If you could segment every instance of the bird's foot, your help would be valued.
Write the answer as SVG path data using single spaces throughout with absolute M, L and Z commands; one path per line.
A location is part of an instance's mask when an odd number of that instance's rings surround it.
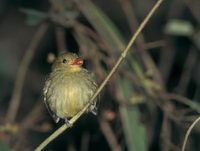
M 70 129 L 73 125 L 73 123 L 72 125 L 68 119 L 65 119 L 65 123 Z
M 95 106 L 91 111 L 92 114 L 96 116 L 98 112 L 97 111 L 97 107 Z
M 53 115 L 54 122 L 57 123 L 59 122 L 60 118 L 55 115 Z

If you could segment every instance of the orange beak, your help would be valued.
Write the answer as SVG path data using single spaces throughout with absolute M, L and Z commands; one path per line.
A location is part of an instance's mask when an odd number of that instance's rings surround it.
M 70 65 L 82 65 L 83 63 L 83 59 L 79 58 L 75 59 L 73 63 Z

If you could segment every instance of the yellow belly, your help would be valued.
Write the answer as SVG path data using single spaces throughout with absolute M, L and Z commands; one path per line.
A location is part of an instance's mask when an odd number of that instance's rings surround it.
M 84 108 L 85 105 L 89 102 L 97 87 L 91 79 L 85 78 L 86 77 L 82 74 L 87 74 L 85 73 L 75 74 L 72 76 L 63 76 L 62 78 L 55 76 L 53 80 L 55 84 L 50 84 L 46 95 L 48 104 L 51 109 L 58 117 L 63 118 L 67 118 L 72 117 L 77 114 L 80 110 Z

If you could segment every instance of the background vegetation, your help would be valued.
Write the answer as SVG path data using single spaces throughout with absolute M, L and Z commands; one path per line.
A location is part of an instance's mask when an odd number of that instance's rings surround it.
M 164 2 L 140 35 L 126 59 L 117 72 L 111 79 L 101 94 L 98 105 L 98 115 L 86 114 L 70 129 L 49 144 L 45 150 L 77 150 L 86 151 L 119 150 L 141 151 L 152 150 L 177 151 L 181 148 L 186 130 L 192 122 L 199 116 L 200 110 L 200 69 L 199 53 L 200 47 L 200 21 L 199 0 L 169 0 Z M 155 3 L 155 0 L 111 0 L 107 1 L 97 0 L 52 0 L 46 1 L 32 0 L 28 1 L 22 0 L 1 0 L 0 11 L 0 109 L 0 150 L 8 151 L 12 149 L 19 150 L 32 150 L 63 123 L 55 124 L 45 108 L 42 99 L 42 90 L 45 78 L 50 71 L 54 53 L 56 55 L 62 51 L 69 51 L 77 53 L 86 60 L 85 67 L 95 73 L 99 84 L 111 69 L 140 23 Z M 200 150 L 200 126 L 196 126 L 189 139 L 187 145 L 188 150 Z

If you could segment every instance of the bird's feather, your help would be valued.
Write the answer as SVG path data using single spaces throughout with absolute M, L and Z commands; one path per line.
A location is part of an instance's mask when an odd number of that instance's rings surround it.
M 44 103 L 47 109 L 47 110 L 54 120 L 56 124 L 57 123 L 58 123 L 60 119 L 56 114 L 52 111 L 47 102 L 47 94 L 50 82 L 50 81 L 47 80 L 45 83 L 45 85 L 43 91 L 44 99 Z

